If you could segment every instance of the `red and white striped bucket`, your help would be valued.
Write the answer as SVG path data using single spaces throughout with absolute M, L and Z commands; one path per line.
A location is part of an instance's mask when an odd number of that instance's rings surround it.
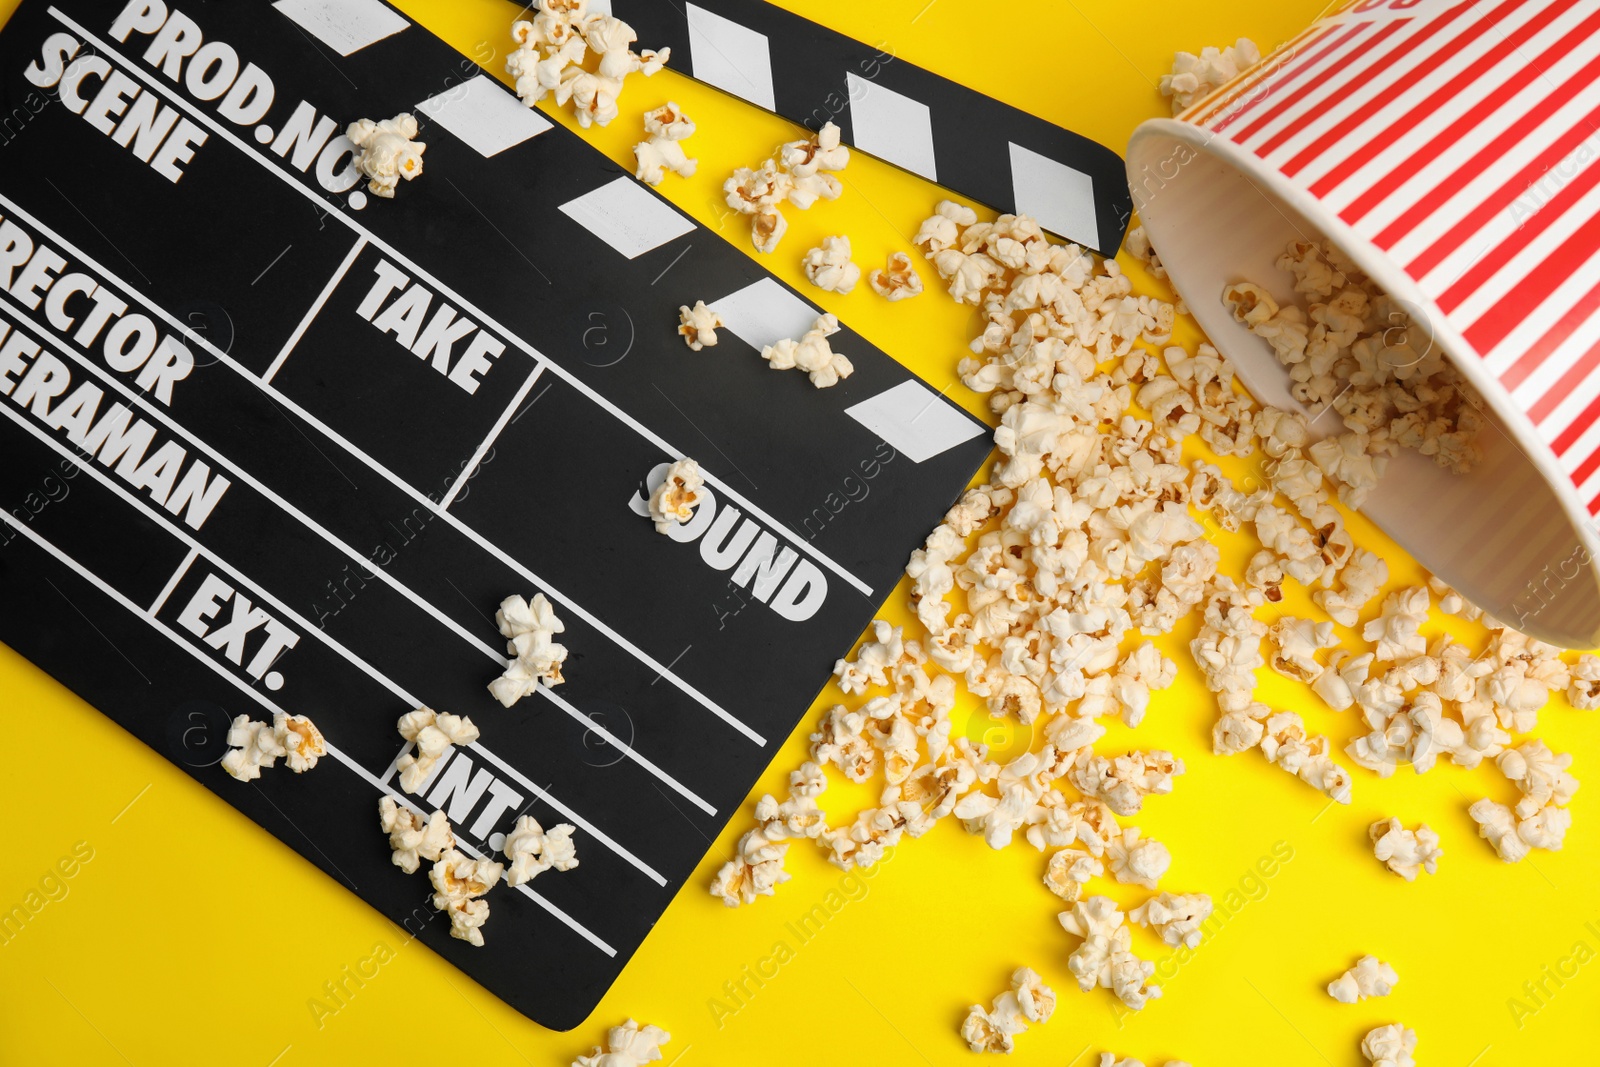
M 1406 304 L 1483 396 L 1495 424 L 1480 434 L 1484 460 L 1468 475 L 1454 475 L 1404 449 L 1363 510 L 1422 563 L 1499 618 L 1539 638 L 1568 647 L 1600 646 L 1600 537 L 1600 87 L 1600 4 L 1593 0 L 1352 0 L 1179 117 L 1145 122 L 1129 143 L 1128 166 L 1136 207 L 1176 289 L 1258 399 L 1294 409 L 1285 374 L 1266 344 L 1235 321 L 1219 299 L 1225 284 L 1253 280 L 1286 301 L 1293 293 L 1273 262 L 1296 236 L 1333 239 L 1378 284 Z M 1329 413 L 1313 429 L 1337 433 L 1337 416 Z

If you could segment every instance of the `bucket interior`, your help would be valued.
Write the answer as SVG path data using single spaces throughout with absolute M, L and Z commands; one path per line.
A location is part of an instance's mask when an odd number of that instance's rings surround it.
M 1479 434 L 1482 459 L 1469 474 L 1454 474 L 1412 450 L 1401 450 L 1362 511 L 1425 566 L 1492 615 L 1537 638 L 1566 647 L 1590 648 L 1600 642 L 1600 586 L 1591 554 L 1555 491 L 1486 403 L 1487 425 Z M 1267 344 L 1234 319 L 1220 298 L 1225 286 L 1244 280 L 1259 284 L 1284 304 L 1296 300 L 1289 275 L 1274 265 L 1292 239 L 1322 240 L 1328 235 L 1282 198 L 1220 155 L 1149 125 L 1137 132 L 1127 152 L 1130 183 L 1141 220 L 1173 283 L 1212 342 L 1232 361 L 1241 380 L 1259 402 L 1312 415 L 1288 393 L 1288 375 Z M 1322 412 L 1311 424 L 1313 439 L 1344 431 L 1336 411 Z M 1374 253 L 1346 247 L 1359 263 Z

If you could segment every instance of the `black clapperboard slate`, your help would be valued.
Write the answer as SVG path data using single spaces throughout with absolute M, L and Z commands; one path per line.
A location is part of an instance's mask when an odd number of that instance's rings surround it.
M 697 225 L 570 132 L 526 109 L 472 62 L 377 0 L 283 0 L 278 5 L 192 2 L 119 31 L 120 4 L 26 0 L 0 34 L 0 284 L 0 456 L 0 638 L 536 1022 L 568 1030 L 590 1014 L 897 579 L 907 558 L 988 454 L 988 430 L 846 326 L 832 340 L 857 371 L 836 388 L 814 391 L 802 373 L 770 371 L 751 342 L 799 332 L 818 311 L 719 235 Z M 447 810 L 464 851 L 492 855 L 519 813 L 575 825 L 580 867 L 491 892 L 484 948 L 454 939 L 429 902 L 428 876 L 399 871 L 376 821 L 379 796 L 398 795 L 396 719 L 417 703 L 473 716 L 483 737 L 441 764 L 414 804 Z M 492 613 L 503 596 L 546 591 L 566 625 L 567 682 L 503 710 L 484 690 L 504 664 Z M 313 717 L 331 752 L 303 776 L 278 765 L 247 785 L 219 767 L 232 715 L 268 719 L 277 708 Z M 411 110 L 420 117 L 427 172 L 389 201 L 366 195 L 351 172 L 346 123 Z M 662 536 L 630 506 L 649 472 L 686 453 L 708 470 L 714 499 L 679 537 Z M 731 321 L 717 348 L 691 353 L 675 332 L 679 303 L 721 304 Z M 254 80 L 273 89 L 264 114 L 246 93 L 218 95 Z
M 590 0 L 590 10 L 604 6 L 636 29 L 642 47 L 671 47 L 668 66 L 814 130 L 833 120 L 845 143 L 1003 212 L 1030 213 L 1048 230 L 1110 258 L 1117 254 L 1133 211 L 1125 165 L 1119 154 L 1092 140 L 896 57 L 892 48 L 868 45 L 762 0 Z

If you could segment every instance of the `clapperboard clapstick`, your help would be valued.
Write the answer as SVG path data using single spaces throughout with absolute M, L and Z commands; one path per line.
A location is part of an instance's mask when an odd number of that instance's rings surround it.
M 761 0 L 702 0 L 680 4 L 653 0 L 609 0 L 611 12 L 634 27 L 642 42 L 653 48 L 671 47 L 669 67 L 814 130 L 830 120 L 839 126 L 846 144 L 1004 212 L 1027 213 L 1057 235 L 1111 257 L 1119 249 L 1132 209 L 1123 159 L 1101 144 Z

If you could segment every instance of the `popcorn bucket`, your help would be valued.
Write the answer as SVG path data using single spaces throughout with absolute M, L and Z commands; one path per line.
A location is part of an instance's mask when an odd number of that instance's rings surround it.
M 1178 117 L 1145 122 L 1133 135 L 1126 158 L 1134 200 L 1154 249 L 1197 320 L 1260 402 L 1305 411 L 1289 394 L 1289 378 L 1267 343 L 1236 321 L 1220 297 L 1227 284 L 1255 281 L 1287 305 L 1293 298 L 1291 278 L 1274 265 L 1292 239 L 1329 239 L 1407 310 L 1481 395 L 1488 424 L 1477 435 L 1482 458 L 1468 474 L 1453 474 L 1411 449 L 1402 449 L 1362 510 L 1429 569 L 1497 618 L 1543 640 L 1570 648 L 1600 645 L 1600 584 L 1595 559 L 1600 508 L 1600 165 L 1600 7 L 1591 0 L 1352 0 Z M 1336 412 L 1308 411 L 1314 437 L 1344 431 Z

